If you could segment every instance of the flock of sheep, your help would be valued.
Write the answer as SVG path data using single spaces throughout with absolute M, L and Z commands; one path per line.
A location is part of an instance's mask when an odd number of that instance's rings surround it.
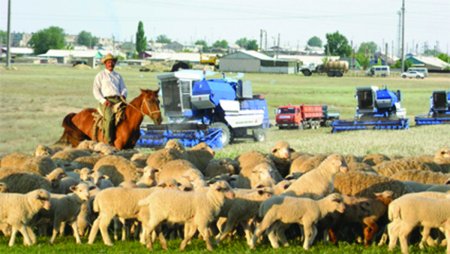
M 422 247 L 448 244 L 446 253 L 450 253 L 450 187 L 450 148 L 441 148 L 433 155 L 410 157 L 391 157 L 381 154 L 371 154 L 366 156 L 309 154 L 296 151 L 285 141 L 277 142 L 270 152 L 248 151 L 235 158 L 216 159 L 214 151 L 204 143 L 187 150 L 179 142 L 171 140 L 161 149 L 147 155 L 134 150 L 118 151 L 107 145 L 86 140 L 76 148 L 65 148 L 38 146 L 34 155 L 11 153 L 2 157 L 0 163 L 0 231 L 9 238 L 9 246 L 13 246 L 18 230 L 23 237 L 23 245 L 34 245 L 37 235 L 51 235 L 50 242 L 54 243 L 58 235 L 71 230 L 77 244 L 82 242 L 81 237 L 87 236 L 89 245 L 95 241 L 99 230 L 105 245 L 113 246 L 110 234 L 117 240 L 137 239 L 151 250 L 157 239 L 163 249 L 167 249 L 167 238 L 182 238 L 180 249 L 185 249 L 197 232 L 209 250 L 222 241 L 243 236 L 251 250 L 268 241 L 273 248 L 288 246 L 288 238 L 303 241 L 303 248 L 308 250 L 315 241 L 326 239 L 334 243 L 340 241 L 361 242 L 367 246 L 380 238 L 380 245 L 389 240 L 389 250 L 393 249 L 399 240 L 402 253 L 408 253 L 408 236 Z M 421 236 L 417 234 L 417 228 L 422 229 Z

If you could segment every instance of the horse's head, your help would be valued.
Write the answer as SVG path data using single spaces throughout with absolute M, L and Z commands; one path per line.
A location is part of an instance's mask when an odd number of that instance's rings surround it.
M 158 96 L 159 88 L 155 91 L 145 89 L 141 89 L 141 94 L 143 98 L 142 104 L 143 102 L 142 112 L 150 117 L 156 125 L 160 125 L 162 121 L 162 118 L 159 104 L 160 102 L 158 98 Z

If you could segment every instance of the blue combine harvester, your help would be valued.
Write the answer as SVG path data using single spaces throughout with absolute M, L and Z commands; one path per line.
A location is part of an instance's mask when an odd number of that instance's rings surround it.
M 205 79 L 205 73 L 200 71 L 184 70 L 181 71 L 158 75 L 162 106 L 167 123 L 159 126 L 148 125 L 141 129 L 141 136 L 136 145 L 142 147 L 162 147 L 169 139 L 177 139 L 187 147 L 191 147 L 201 142 L 205 142 L 213 148 L 220 148 L 231 142 L 236 138 L 251 137 L 256 141 L 264 141 L 266 136 L 265 129 L 270 127 L 267 104 L 265 99 L 258 96 L 253 96 L 251 83 L 225 77 L 218 79 Z
M 444 91 L 434 91 L 430 99 L 430 110 L 428 115 L 419 115 L 415 117 L 415 121 L 417 126 L 424 125 L 448 124 L 450 124 L 450 91 Z
M 401 93 L 399 90 L 395 92 L 391 91 L 386 88 L 380 89 L 374 86 L 369 87 L 361 87 L 356 89 L 356 96 L 358 103 L 354 120 L 336 120 L 332 122 L 332 133 L 344 131 L 363 130 L 368 130 L 373 129 L 378 130 L 401 129 L 405 129 L 409 128 L 409 122 L 406 116 L 406 110 L 400 106 L 401 97 Z

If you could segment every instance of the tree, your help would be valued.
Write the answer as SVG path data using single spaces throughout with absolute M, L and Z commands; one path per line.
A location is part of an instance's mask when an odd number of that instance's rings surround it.
M 50 28 L 40 30 L 33 34 L 29 42 L 30 46 L 34 49 L 34 54 L 41 54 L 45 53 L 50 49 L 63 49 L 65 46 L 65 36 L 64 31 L 62 28 L 54 26 L 48 27 Z
M 6 45 L 7 41 L 7 32 L 6 32 L 2 30 L 0 30 L 0 44 L 5 45 Z
M 330 34 L 326 34 L 327 43 L 325 46 L 325 52 L 329 53 L 331 55 L 337 55 L 343 57 L 347 57 L 351 55 L 352 50 L 350 46 L 346 37 L 342 35 L 337 31 L 337 32 Z
M 141 58 L 143 58 L 144 53 L 147 48 L 147 39 L 145 35 L 144 28 L 142 21 L 139 21 L 138 26 L 138 28 L 136 34 L 136 50 Z
M 227 49 L 228 49 L 228 42 L 225 40 L 217 40 L 212 46 L 214 47 L 212 48 Z
M 157 43 L 164 43 L 166 44 L 171 43 L 171 39 L 166 36 L 167 35 L 162 34 L 158 36 L 156 40 Z
M 205 40 L 198 40 L 193 44 L 196 45 L 201 46 L 201 52 L 209 52 L 210 50 L 210 48 Z
M 308 40 L 307 45 L 313 47 L 322 47 L 322 41 L 319 37 L 315 36 L 312 37 Z
M 443 53 L 439 53 L 437 57 L 443 61 L 448 63 L 450 59 L 449 55 Z
M 83 31 L 80 32 L 77 37 L 77 42 L 79 45 L 83 45 L 88 47 L 91 48 L 96 45 L 97 45 L 98 41 L 98 38 L 93 36 L 91 33 L 83 30 Z
M 370 64 L 370 59 L 366 54 L 362 53 L 357 53 L 355 56 L 355 58 L 364 70 L 368 68 Z
M 365 54 L 372 55 L 377 51 L 378 47 L 376 43 L 372 41 L 368 42 L 362 42 L 357 52 L 359 54 Z
M 248 39 L 244 37 L 245 38 L 238 39 L 236 42 L 236 44 L 243 48 L 247 49 L 248 50 L 258 50 L 258 45 L 256 40 L 248 40 Z

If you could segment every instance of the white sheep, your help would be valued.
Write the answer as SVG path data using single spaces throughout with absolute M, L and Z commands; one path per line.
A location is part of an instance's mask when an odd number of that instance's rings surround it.
M 8 193 L 0 193 L 0 223 L 4 223 L 10 225 L 12 228 L 11 237 L 9 243 L 10 247 L 14 245 L 17 232 L 18 231 L 23 235 L 24 245 L 33 245 L 36 241 L 35 236 L 29 225 L 29 223 L 32 219 L 34 215 L 38 213 L 40 209 L 50 210 L 50 201 L 49 203 L 50 196 L 49 192 L 43 189 L 37 189 L 26 194 Z
M 250 248 L 254 248 L 256 240 L 267 230 L 268 230 L 269 239 L 273 248 L 279 248 L 278 241 L 274 236 L 274 231 L 278 229 L 273 223 L 280 223 L 289 224 L 296 223 L 303 225 L 304 233 L 304 238 L 303 249 L 308 250 L 315 238 L 317 231 L 316 225 L 319 220 L 323 218 L 328 214 L 336 211 L 341 213 L 344 212 L 345 207 L 340 194 L 333 193 L 320 200 L 315 200 L 308 198 L 304 198 L 285 196 L 275 196 L 267 200 L 262 203 L 259 212 L 259 216 L 263 218 L 262 223 L 256 228 Z M 280 231 L 277 233 L 284 235 L 284 231 Z M 284 236 L 279 235 L 283 240 Z
M 181 159 L 173 160 L 168 162 L 162 166 L 158 173 L 156 171 L 156 178 L 158 183 L 167 181 L 173 179 L 179 182 L 184 178 L 188 179 L 196 188 L 205 186 L 206 182 L 204 181 L 204 177 L 200 170 L 198 170 L 191 162 Z
M 422 193 L 418 196 L 417 193 L 403 196 L 395 200 L 389 205 L 388 212 L 388 217 L 392 222 L 388 225 L 389 243 L 389 250 L 393 250 L 399 238 L 402 253 L 408 253 L 408 236 L 415 227 L 421 225 L 424 227 L 421 243 L 422 244 L 429 238 L 429 228 L 442 228 L 445 234 L 448 243 L 450 240 L 450 194 L 434 193 L 430 192 L 428 193 Z M 447 244 L 447 253 L 450 253 L 450 244 Z
M 142 187 L 140 188 L 147 187 L 151 187 L 155 186 L 157 182 L 156 178 L 156 174 L 160 173 L 159 172 L 159 170 L 148 166 L 142 170 L 142 175 L 136 183 L 137 187 Z
M 53 225 L 52 236 L 49 243 L 54 243 L 58 233 L 63 234 L 66 223 L 70 224 L 73 230 L 73 234 L 76 240 L 76 244 L 81 244 L 81 241 L 78 228 L 77 219 L 81 209 L 82 204 L 88 201 L 89 197 L 89 188 L 87 184 L 83 183 L 79 183 L 78 185 L 73 185 L 70 189 L 73 193 L 62 195 L 52 194 L 50 201 L 51 202 L 50 217 L 53 218 Z
M 213 249 L 210 239 L 210 234 L 208 226 L 216 217 L 219 213 L 221 208 L 225 201 L 225 198 L 233 198 L 234 194 L 229 184 L 224 181 L 219 181 L 207 187 L 207 190 L 200 190 L 188 192 L 184 192 L 176 190 L 160 190 L 156 191 L 148 197 L 140 202 L 141 205 L 148 205 L 150 217 L 148 224 L 148 232 L 152 232 L 158 228 L 162 222 L 166 221 L 170 223 L 181 223 L 185 224 L 184 233 L 184 238 L 180 245 L 180 250 L 184 250 L 187 244 L 191 239 L 197 230 L 199 231 L 206 244 L 208 251 Z M 152 244 L 150 240 L 148 247 L 152 250 Z
M 296 180 L 287 188 L 283 194 L 288 195 L 300 196 L 305 197 L 309 197 L 314 199 L 318 199 L 323 197 L 333 192 L 334 187 L 333 186 L 334 176 L 339 172 L 346 173 L 348 169 L 345 162 L 343 156 L 336 154 L 332 154 L 327 157 L 318 167 L 304 174 Z
M 273 182 L 275 184 L 282 180 L 281 176 L 278 171 L 275 167 L 273 163 L 261 162 L 253 167 L 250 173 L 248 172 L 245 174 L 239 174 L 239 178 L 237 180 L 236 186 L 239 188 L 254 188 L 263 181 L 269 182 Z

